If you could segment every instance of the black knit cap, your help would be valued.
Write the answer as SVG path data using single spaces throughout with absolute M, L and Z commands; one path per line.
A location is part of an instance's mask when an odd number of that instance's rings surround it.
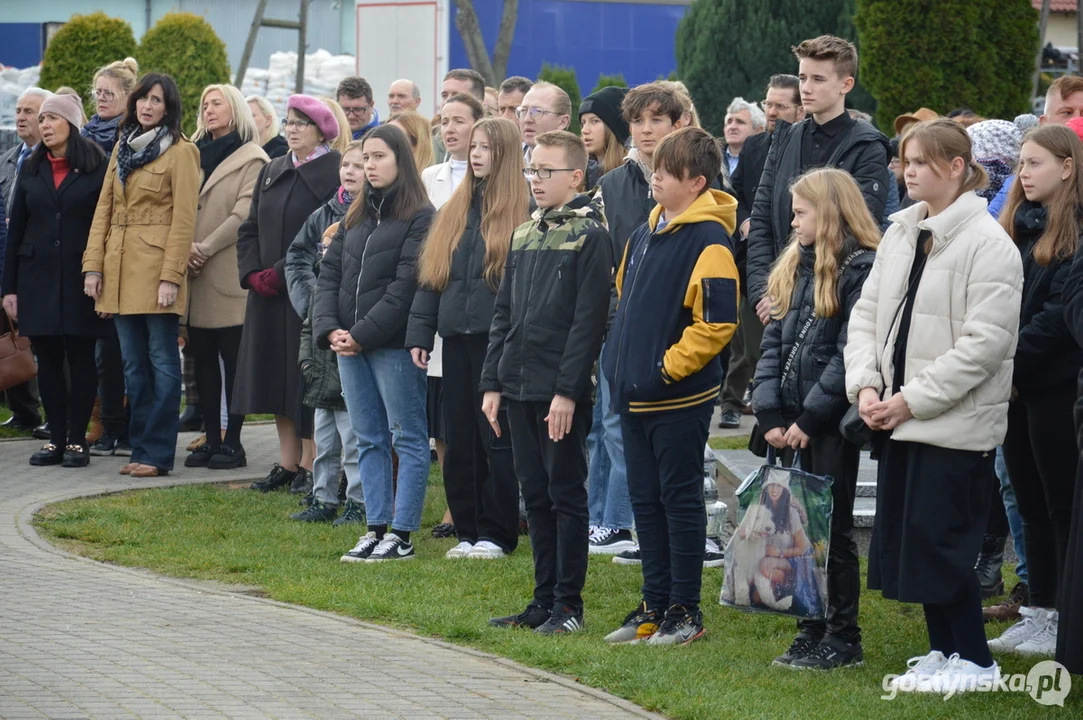
M 621 144 L 625 145 L 629 137 L 629 125 L 623 118 L 621 107 L 622 102 L 629 88 L 610 86 L 601 89 L 585 98 L 582 102 L 579 109 L 579 117 L 586 113 L 592 113 L 598 116 L 613 133 Z

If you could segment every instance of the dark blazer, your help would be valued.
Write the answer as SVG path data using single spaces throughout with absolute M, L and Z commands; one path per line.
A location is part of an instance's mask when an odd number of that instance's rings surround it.
M 18 298 L 18 318 L 21 334 L 28 337 L 66 335 L 100 337 L 106 334 L 108 323 L 96 315 L 93 300 L 84 294 L 82 264 L 90 229 L 108 165 L 104 158 L 94 173 L 69 172 L 58 188 L 54 186 L 52 172 L 48 159 L 43 157 L 36 173 L 29 172 L 29 158 L 24 164 L 13 196 L 2 288 L 5 294 L 16 294 Z
M 771 141 L 771 135 L 767 131 L 748 137 L 743 147 L 738 165 L 730 178 L 735 197 L 738 202 L 737 215 L 738 228 L 751 217 L 755 197 L 765 165 Z

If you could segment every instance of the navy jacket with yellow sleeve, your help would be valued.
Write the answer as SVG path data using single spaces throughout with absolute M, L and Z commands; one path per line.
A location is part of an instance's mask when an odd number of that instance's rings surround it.
M 601 359 L 610 386 L 613 410 L 618 413 L 646 413 L 678 410 L 714 401 L 720 393 L 722 370 L 719 355 L 736 330 L 739 283 L 731 236 L 735 227 L 737 201 L 722 191 L 708 190 L 683 213 L 660 226 L 662 207 L 655 207 L 647 223 L 639 227 L 630 238 L 617 274 L 618 307 Z

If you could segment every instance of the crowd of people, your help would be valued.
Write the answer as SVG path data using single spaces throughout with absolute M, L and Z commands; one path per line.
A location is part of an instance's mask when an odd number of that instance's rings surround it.
M 679 81 L 602 88 L 575 107 L 561 87 L 516 76 L 491 89 L 474 70 L 454 69 L 443 80 L 437 118 L 423 117 L 418 86 L 405 78 L 389 86 L 387 121 L 376 113 L 372 86 L 359 76 L 343 80 L 334 99 L 293 95 L 281 124 L 268 102 L 223 84 L 205 87 L 193 138 L 183 135 L 180 93 L 173 77 L 140 71 L 130 57 L 99 69 L 90 88 L 98 111 L 87 121 L 78 92 L 30 88 L 17 102 L 19 144 L 0 160 L 0 287 L 6 319 L 31 340 L 39 367 L 36 381 L 6 390 L 11 425 L 45 436 L 30 465 L 86 468 L 92 456 L 125 455 L 121 474 L 153 478 L 173 472 L 180 429 L 203 429 L 182 464 L 219 470 L 248 465 L 242 437 L 246 414 L 274 415 L 280 456 L 254 491 L 290 490 L 303 498 L 294 521 L 359 525 L 364 532 L 342 562 L 389 562 L 414 558 L 431 462 L 440 465 L 448 512 L 440 530 L 457 538 L 446 559 L 500 560 L 517 548 L 524 512 L 534 560 L 534 592 L 524 610 L 489 622 L 548 635 L 582 630 L 588 554 L 642 567 L 642 600 L 606 638 L 609 643 L 686 644 L 703 637 L 702 575 L 722 554 L 706 531 L 702 460 L 716 405 L 724 428 L 756 416 L 750 447 L 834 480 L 824 619 L 803 621 L 777 665 L 828 670 L 863 663 L 858 552 L 851 532 L 861 447 L 878 459 L 877 509 L 868 569 L 868 588 L 923 607 L 930 643 L 895 680 L 897 690 L 968 689 L 995 680 L 994 652 L 1053 657 L 1083 673 L 1083 481 L 1079 480 L 1077 385 L 1083 365 L 1083 77 L 1064 76 L 1050 87 L 1041 118 L 986 119 L 962 108 L 943 118 L 925 107 L 897 119 L 892 140 L 845 104 L 857 71 L 857 50 L 846 40 L 822 35 L 793 48 L 800 73 L 773 75 L 761 103 L 733 98 L 718 139 L 702 127 L 691 96 Z M 781 582 L 810 548 L 796 536 L 769 545 L 758 572 Z M 1002 602 L 983 609 L 982 600 L 1003 593 L 1001 566 L 1007 536 L 1012 535 L 1020 582 Z M 988 642 L 982 617 L 1018 621 Z M 567 132 L 576 111 L 582 136 Z

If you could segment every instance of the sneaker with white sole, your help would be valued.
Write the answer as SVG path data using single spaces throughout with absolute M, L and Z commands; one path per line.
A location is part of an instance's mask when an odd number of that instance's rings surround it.
M 1027 656 L 1047 656 L 1052 657 L 1056 652 L 1059 621 L 1059 613 L 1055 610 L 1041 611 L 1046 614 L 1046 620 L 1040 630 L 1014 649 L 1017 654 Z
M 725 556 L 716 543 L 711 538 L 707 538 L 703 563 L 703 567 L 707 568 L 714 567 L 721 567 L 724 563 Z
M 999 637 L 988 641 L 988 646 L 991 652 L 1013 652 L 1021 645 L 1040 632 L 1048 618 L 1047 612 L 1041 609 L 1032 607 L 1021 607 L 1019 611 L 1022 619 L 1010 627 Z
M 475 544 L 466 557 L 470 559 L 490 560 L 497 559 L 502 559 L 506 557 L 506 553 L 501 547 L 490 541 L 486 540 L 481 540 Z
M 613 557 L 613 563 L 623 565 L 640 565 L 642 564 L 640 549 L 637 544 L 634 548 L 620 553 Z
M 464 559 L 474 547 L 472 543 L 466 540 L 461 541 L 455 546 L 448 550 L 444 557 L 447 559 Z
M 565 605 L 553 611 L 546 622 L 534 629 L 534 632 L 540 635 L 559 635 L 579 632 L 585 629 L 583 613 L 577 612 L 569 606 Z
M 947 664 L 948 658 L 944 656 L 942 652 L 933 650 L 926 655 L 910 658 L 907 663 L 908 667 L 907 671 L 891 680 L 887 689 L 899 692 L 917 692 L 919 684 L 928 681 L 941 669 Z
M 358 542 L 352 550 L 341 556 L 340 561 L 350 563 L 359 562 L 363 562 L 369 557 L 379 544 L 380 542 L 375 533 L 371 531 L 360 537 Z
M 380 543 L 365 560 L 366 563 L 374 563 L 398 560 L 407 560 L 415 558 L 414 546 L 410 543 L 405 541 L 395 533 L 387 532 Z
M 630 530 L 619 530 L 608 528 L 604 528 L 590 541 L 589 554 L 615 555 L 628 550 L 634 549 L 637 545 L 633 538 Z
M 664 619 L 656 632 L 645 640 L 645 644 L 654 646 L 665 645 L 686 645 L 701 638 L 705 635 L 701 612 L 697 609 L 690 612 L 683 605 L 671 605 L 666 612 Z
M 983 688 L 991 689 L 999 677 L 999 667 L 995 662 L 989 667 L 982 667 L 970 661 L 964 660 L 956 653 L 950 656 L 942 667 L 930 677 L 917 683 L 916 691 L 920 693 L 954 694 L 977 691 Z

